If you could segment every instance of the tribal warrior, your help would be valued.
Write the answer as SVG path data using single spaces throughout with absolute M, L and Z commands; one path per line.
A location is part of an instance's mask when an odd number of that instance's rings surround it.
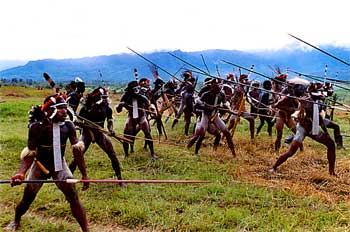
M 104 124 L 107 119 L 107 128 L 110 135 L 115 135 L 113 128 L 113 124 L 112 109 L 109 105 L 108 93 L 106 89 L 102 87 L 98 87 L 87 95 L 85 105 L 80 109 L 79 116 L 88 120 L 96 124 L 101 128 L 104 128 Z M 95 128 L 92 128 L 85 124 L 77 122 L 76 124 L 82 127 L 82 133 L 80 138 L 84 143 L 85 146 L 84 155 L 91 143 L 97 143 L 102 150 L 107 154 L 112 164 L 113 169 L 117 178 L 120 180 L 122 179 L 121 171 L 119 162 L 110 140 L 104 133 Z M 74 160 L 69 166 L 70 170 L 74 172 L 76 168 L 76 161 Z M 124 187 L 126 186 L 123 182 L 119 186 Z
M 147 117 L 146 110 L 149 110 L 150 105 L 150 101 L 144 94 L 140 93 L 140 89 L 139 85 L 137 81 L 129 82 L 124 94 L 122 96 L 120 102 L 116 107 L 116 111 L 119 113 L 122 111 L 123 107 L 128 111 L 128 117 L 124 129 L 124 136 L 134 141 L 136 134 L 141 130 L 143 131 L 146 139 L 146 142 L 150 150 L 153 160 L 158 158 L 154 151 L 154 148 L 151 133 L 151 129 Z M 126 158 L 129 154 L 129 144 L 125 142 L 123 144 L 124 151 Z
M 84 144 L 78 140 L 74 126 L 71 121 L 65 121 L 67 116 L 67 105 L 64 99 L 61 95 L 57 94 L 46 98 L 43 105 L 34 107 L 36 109 L 32 111 L 31 119 L 29 127 L 28 146 L 21 153 L 22 164 L 19 170 L 11 179 L 11 186 L 17 185 L 21 184 L 25 177 L 26 172 L 30 168 L 27 180 L 44 180 L 51 178 L 54 180 L 62 180 L 70 179 L 74 178 L 67 166 L 64 156 L 67 141 L 69 138 L 74 157 L 82 175 L 82 179 L 87 179 L 86 168 L 82 152 L 84 148 Z M 88 225 L 85 213 L 82 205 L 79 200 L 77 192 L 74 184 L 62 182 L 63 183 L 56 183 L 57 187 L 64 193 L 65 197 L 69 203 L 73 215 L 80 225 L 83 231 L 88 231 Z M 14 220 L 4 229 L 8 230 L 15 230 L 19 227 L 21 218 L 29 208 L 43 184 L 44 183 L 28 183 L 25 187 L 23 197 L 19 204 L 16 207 Z M 83 190 L 85 190 L 89 187 L 88 183 L 84 183 Z

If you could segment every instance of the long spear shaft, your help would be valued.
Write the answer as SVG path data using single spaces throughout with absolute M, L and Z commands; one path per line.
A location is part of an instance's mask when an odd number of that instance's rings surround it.
M 122 183 L 143 184 L 186 184 L 205 183 L 210 183 L 209 181 L 197 180 L 125 180 L 105 179 L 97 179 L 93 180 L 85 179 L 87 180 L 81 179 L 67 179 L 65 180 L 24 180 L 20 182 L 23 183 L 69 183 L 73 184 L 78 183 Z M 7 184 L 11 183 L 11 180 L 0 180 L 0 184 Z
M 289 71 L 292 72 L 299 75 L 299 76 L 303 76 L 316 81 L 322 82 L 321 78 L 322 80 L 322 78 L 317 76 L 305 74 L 295 71 L 291 70 Z M 333 82 L 334 86 L 335 86 L 342 89 L 347 90 L 349 91 L 350 89 L 336 84 L 334 83 Z M 330 80 L 329 78 L 328 80 Z
M 206 63 L 203 55 L 201 53 L 201 57 L 204 64 L 206 68 L 208 73 L 210 74 L 210 73 L 209 69 Z
M 255 73 L 256 74 L 264 77 L 273 81 L 279 82 L 280 84 L 290 86 L 288 83 L 280 81 L 276 79 L 270 77 L 261 73 L 257 72 L 253 70 L 252 69 L 252 68 L 249 69 L 239 65 L 233 63 L 228 61 L 222 60 L 221 61 L 227 64 L 229 64 L 239 68 L 247 71 L 251 73 Z
M 199 73 L 199 74 L 214 78 L 222 80 L 226 82 L 232 83 L 232 84 L 236 85 L 238 84 L 244 86 L 250 87 L 250 85 L 249 84 L 239 83 L 232 81 L 228 80 L 215 76 L 205 73 L 196 71 L 194 70 L 190 70 L 195 73 Z M 285 94 L 277 92 L 270 91 L 259 87 L 253 87 L 256 89 L 262 90 L 270 93 L 278 95 L 283 96 L 290 98 L 299 99 L 298 97 Z M 338 107 L 329 106 L 325 104 L 319 103 L 315 103 L 317 104 L 321 106 L 324 106 L 332 108 L 343 111 L 347 111 L 350 112 L 349 110 L 340 108 Z M 314 103 L 313 101 L 305 100 L 308 102 L 312 102 Z M 201 69 L 197 68 L 195 69 L 199 70 Z M 194 67 L 196 66 L 191 65 Z M 186 62 L 185 60 L 184 62 Z
M 336 101 L 337 100 L 329 99 L 328 100 L 334 103 L 345 107 L 346 108 L 350 109 L 350 106 Z
M 107 131 L 103 128 L 97 124 L 79 115 L 75 115 L 78 119 L 82 121 L 85 126 L 90 127 L 110 136 L 116 139 L 120 142 L 123 143 L 123 142 L 132 143 L 132 141 L 124 137 L 117 135 L 110 135 L 108 131 Z
M 336 82 L 345 84 L 349 84 L 350 82 L 350 81 L 336 79 L 334 78 L 328 78 L 330 77 L 327 78 L 328 82 L 336 83 Z M 322 79 L 322 77 L 314 75 L 307 74 L 303 74 L 307 77 L 312 77 L 320 79 Z
M 219 70 L 218 65 L 216 65 L 216 71 L 218 76 L 221 77 Z
M 167 53 L 169 54 L 177 59 L 190 66 L 200 71 L 200 73 L 201 71 L 203 76 L 204 74 L 210 76 L 211 76 L 210 73 L 207 72 L 195 66 L 181 58 L 169 52 Z
M 327 78 L 328 65 L 325 66 L 324 79 L 324 84 L 326 84 Z
M 350 66 L 350 64 L 339 58 L 331 54 L 330 53 L 323 50 L 303 40 L 293 35 L 288 33 L 288 35 L 308 45 L 321 52 L 341 62 L 344 64 L 347 64 L 345 65 Z
M 320 76 L 313 75 L 309 74 L 305 74 L 294 70 L 295 71 L 291 70 L 290 71 L 296 74 L 301 75 L 307 77 L 311 77 L 319 79 L 319 81 L 323 78 Z M 337 82 L 341 83 L 348 84 L 350 83 L 350 81 L 337 79 L 335 78 L 331 78 L 327 77 L 327 80 L 330 82 Z
M 157 67 L 161 70 L 166 73 L 170 76 L 181 82 L 183 81 L 181 80 L 180 80 L 174 75 L 169 72 L 156 64 L 150 60 L 139 53 L 128 47 L 126 48 L 128 49 L 137 55 L 153 65 Z
M 199 74 L 205 75 L 210 77 L 219 79 L 224 80 L 227 82 L 235 84 L 239 84 L 241 85 L 250 87 L 250 85 L 245 84 L 241 83 L 237 83 L 232 81 L 226 80 L 222 78 L 210 75 L 203 70 L 195 66 L 184 60 L 169 52 L 167 53 L 196 69 L 200 71 L 201 73 Z M 298 97 L 292 96 L 285 94 L 279 93 L 275 93 L 271 91 L 268 91 L 269 92 L 279 95 L 288 97 L 296 99 L 300 99 Z M 343 109 L 336 107 L 330 107 L 332 108 L 340 110 L 342 110 L 350 112 L 349 110 Z M 320 103 L 316 103 L 316 104 L 329 107 L 330 106 Z M 254 71 L 251 72 L 258 74 L 259 75 L 267 76 Z M 266 91 L 265 89 L 254 87 L 254 88 Z M 222 61 L 233 65 L 232 63 L 222 60 Z M 243 67 L 239 67 L 239 68 L 243 68 L 249 71 L 251 71 L 250 70 Z M 287 84 L 283 82 L 282 82 L 280 83 Z M 313 100 L 312 102 L 314 103 Z M 290 86 L 289 84 L 288 86 Z

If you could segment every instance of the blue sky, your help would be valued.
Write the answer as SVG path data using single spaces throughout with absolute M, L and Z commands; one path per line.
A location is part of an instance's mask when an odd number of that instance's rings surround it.
M 173 1 L 159 0 L 13 0 L 0 1 L 0 25 L 1 31 L 0 60 L 18 59 L 23 60 L 53 58 L 75 58 L 88 56 L 105 55 L 128 52 L 127 46 L 142 52 L 149 52 L 157 50 L 178 49 L 185 51 L 195 51 L 207 49 L 235 49 L 239 50 L 276 49 L 289 45 L 296 46 L 306 46 L 287 35 L 290 33 L 316 45 L 328 44 L 350 46 L 350 32 L 348 28 L 350 3 L 344 0 L 323 1 L 303 0 L 223 0 L 209 1 L 179 0 Z

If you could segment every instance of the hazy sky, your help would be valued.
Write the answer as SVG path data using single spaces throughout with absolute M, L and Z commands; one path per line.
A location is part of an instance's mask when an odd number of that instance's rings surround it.
M 279 48 L 289 44 L 296 46 L 305 46 L 286 34 L 290 33 L 316 45 L 329 44 L 350 46 L 350 2 L 345 0 L 284 0 L 195 0 L 95 0 L 1 0 L 0 5 L 0 60 L 9 59 L 17 59 L 72 58 L 130 52 L 126 49 L 127 45 L 137 51 L 144 52 L 168 49 L 180 49 L 184 51 L 195 51 L 207 49 L 235 49 L 239 50 L 271 48 Z

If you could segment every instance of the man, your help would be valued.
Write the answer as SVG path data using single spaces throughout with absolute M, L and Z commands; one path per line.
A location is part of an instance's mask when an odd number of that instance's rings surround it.
M 140 93 L 139 83 L 136 81 L 129 82 L 124 94 L 122 96 L 120 102 L 116 107 L 116 111 L 119 113 L 122 111 L 123 107 L 128 111 L 128 117 L 124 129 L 124 136 L 134 141 L 136 134 L 141 130 L 143 131 L 145 136 L 147 145 L 150 148 L 151 156 L 154 160 L 158 158 L 154 151 L 153 141 L 151 134 L 151 129 L 147 117 L 146 110 L 148 110 L 150 106 L 150 102 L 148 98 L 144 94 Z M 126 142 L 123 143 L 124 152 L 126 157 L 129 155 L 129 144 Z
M 201 144 L 204 138 L 205 134 L 207 130 L 211 130 L 212 134 L 217 135 L 214 131 L 221 131 L 226 138 L 228 146 L 230 149 L 233 156 L 235 155 L 234 145 L 230 134 L 224 123 L 220 117 L 218 113 L 218 109 L 220 105 L 226 102 L 225 95 L 221 89 L 221 86 L 217 79 L 211 80 L 210 89 L 202 94 L 200 98 L 196 103 L 196 108 L 202 110 L 201 117 L 200 121 L 196 125 L 195 131 L 187 146 L 189 149 L 197 141 L 195 149 L 195 154 L 198 154 Z M 220 140 L 220 136 L 216 136 L 214 146 L 218 145 Z M 220 135 L 220 133 L 217 134 Z
M 83 96 L 84 91 L 85 93 L 85 84 L 81 78 L 77 77 L 76 77 L 71 83 L 66 86 L 67 92 L 67 101 L 68 105 L 72 108 L 73 112 L 76 113 L 78 107 L 81 99 Z
M 299 103 L 297 97 L 301 97 L 304 92 L 302 91 L 297 91 L 300 89 L 292 88 L 290 84 L 283 89 L 274 90 L 277 94 L 281 93 L 277 99 L 276 103 L 272 104 L 272 108 L 276 111 L 276 130 L 277 136 L 275 142 L 275 151 L 278 152 L 281 146 L 281 142 L 283 135 L 283 129 L 285 124 L 294 134 L 296 131 L 296 123 L 292 118 L 292 114 L 298 109 Z M 273 83 L 273 87 L 277 85 L 276 83 L 279 83 L 286 80 L 286 78 L 282 77 L 284 74 L 280 74 L 282 75 L 275 77 L 275 80 L 271 83 Z
M 29 126 L 28 145 L 21 153 L 22 163 L 20 168 L 16 174 L 11 178 L 11 186 L 17 185 L 21 184 L 25 177 L 26 172 L 30 168 L 27 180 L 45 180 L 49 178 L 60 181 L 73 178 L 72 174 L 68 168 L 64 158 L 64 154 L 68 138 L 70 141 L 74 157 L 82 175 L 82 179 L 88 179 L 84 159 L 82 153 L 84 148 L 84 144 L 78 140 L 74 126 L 71 121 L 65 121 L 67 116 L 67 104 L 61 95 L 57 94 L 46 98 L 40 110 L 32 111 L 38 115 L 31 115 L 32 122 Z M 85 213 L 82 205 L 79 200 L 74 184 L 62 182 L 55 185 L 63 192 L 70 205 L 73 215 L 81 226 L 82 231 L 88 231 L 88 225 Z M 29 208 L 43 184 L 44 183 L 28 183 L 25 187 L 23 197 L 20 203 L 16 207 L 14 220 L 4 229 L 8 230 L 18 230 L 21 218 Z M 88 183 L 84 183 L 83 190 L 85 190 L 89 187 Z M 34 118 L 40 119 L 35 122 Z
M 248 82 L 248 75 L 246 74 L 241 74 L 239 78 L 239 82 L 240 84 L 235 85 L 233 96 L 231 100 L 231 108 L 235 111 L 241 111 L 242 115 L 243 118 L 246 119 L 249 123 L 250 136 L 252 140 L 254 139 L 255 125 L 255 119 L 253 115 L 248 112 L 247 111 L 245 107 L 245 102 L 246 90 L 246 86 L 249 85 Z M 235 114 L 230 115 L 228 130 L 232 130 L 237 122 L 236 121 L 237 115 Z
M 272 130 L 274 123 L 272 119 L 272 115 L 271 110 L 269 106 L 271 105 L 273 100 L 270 97 L 270 91 L 272 87 L 272 84 L 270 80 L 265 80 L 263 83 L 263 89 L 260 94 L 259 97 L 258 111 L 259 115 L 260 123 L 257 129 L 256 135 L 258 135 L 260 132 L 266 121 L 268 126 L 267 131 L 270 137 L 271 135 L 272 137 Z
M 344 149 L 343 142 L 343 138 L 341 134 L 340 127 L 336 122 L 332 121 L 327 113 L 327 97 L 330 97 L 332 94 L 332 90 L 327 90 L 327 86 L 323 85 L 320 88 L 320 83 L 311 83 L 311 87 L 309 88 L 312 88 L 312 86 L 315 86 L 315 91 L 320 92 L 318 93 L 322 94 L 322 98 L 320 98 L 320 103 L 321 103 L 325 104 L 320 107 L 321 111 L 321 115 L 323 115 L 323 120 L 326 127 L 331 129 L 333 130 L 334 140 L 336 144 L 338 149 Z M 294 135 L 289 135 L 285 140 L 285 144 L 289 145 L 292 141 L 294 137 Z M 321 101 L 321 99 L 325 99 Z
M 288 151 L 282 154 L 275 163 L 270 170 L 271 173 L 274 173 L 280 165 L 284 163 L 287 159 L 294 155 L 298 149 L 302 144 L 306 136 L 326 146 L 327 148 L 327 157 L 329 165 L 329 175 L 335 175 L 335 162 L 336 158 L 335 143 L 332 139 L 328 132 L 325 124 L 322 117 L 320 115 L 319 107 L 319 103 L 322 99 L 320 94 L 314 91 L 313 86 L 309 87 L 310 97 L 304 97 L 299 99 L 300 105 L 300 111 L 298 115 L 298 122 L 296 128 L 296 133 L 290 146 Z M 320 125 L 323 131 L 323 132 L 318 130 Z
M 107 119 L 107 128 L 110 135 L 115 135 L 113 128 L 113 122 L 112 109 L 109 105 L 108 93 L 106 89 L 102 87 L 98 87 L 87 95 L 85 104 L 80 111 L 78 115 L 94 123 L 100 127 L 104 129 L 104 124 Z M 111 142 L 107 136 L 97 129 L 89 127 L 89 126 L 82 123 L 77 122 L 76 124 L 82 127 L 82 133 L 80 138 L 84 143 L 85 147 L 84 154 L 85 154 L 91 144 L 96 142 L 103 151 L 106 152 L 110 160 L 117 179 L 121 180 L 122 178 L 119 161 L 114 150 Z M 76 168 L 76 160 L 73 160 L 69 167 L 72 172 L 74 172 Z M 125 183 L 120 183 L 120 187 L 126 187 Z
M 193 103 L 194 99 L 193 95 L 195 90 L 196 80 L 192 75 L 192 71 L 185 71 L 182 75 L 183 79 L 185 80 L 181 83 L 177 92 L 179 92 L 181 96 L 181 103 L 178 111 L 172 124 L 172 129 L 174 128 L 181 116 L 183 112 L 184 113 L 185 129 L 185 135 L 188 135 L 191 118 L 193 111 Z
M 251 115 L 255 118 L 257 117 L 258 110 L 259 98 L 261 92 L 260 87 L 260 82 L 256 81 L 252 81 L 250 85 L 249 92 L 248 90 L 247 97 L 247 101 L 250 105 L 250 111 Z

